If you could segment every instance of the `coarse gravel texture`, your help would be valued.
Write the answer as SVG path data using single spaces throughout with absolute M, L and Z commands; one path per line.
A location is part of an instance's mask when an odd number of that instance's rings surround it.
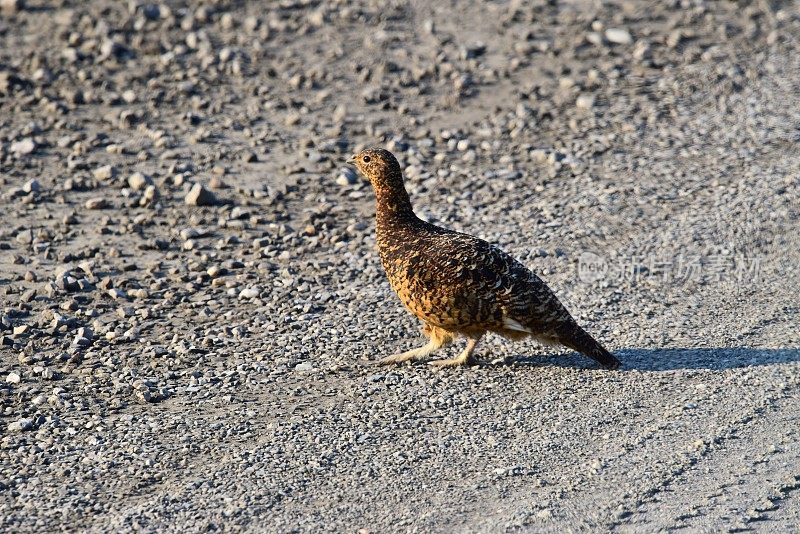
M 314 0 L 220 1 L 3 0 L 0 4 L 0 465 L 0 532 L 110 531 L 181 532 L 213 531 L 474 532 L 527 531 L 797 531 L 800 523 L 800 279 L 800 6 L 790 1 L 567 2 Z M 420 364 L 381 369 L 368 362 L 423 342 L 416 323 L 392 294 L 375 252 L 372 191 L 343 161 L 368 144 L 390 148 L 404 165 L 410 194 L 421 217 L 494 241 L 542 275 L 580 322 L 624 362 L 620 371 L 604 372 L 577 354 L 489 337 L 479 347 L 480 367 L 439 370 Z

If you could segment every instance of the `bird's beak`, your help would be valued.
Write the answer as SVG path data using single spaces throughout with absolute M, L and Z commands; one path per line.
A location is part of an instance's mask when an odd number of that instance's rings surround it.
M 355 156 L 352 156 L 346 160 L 346 163 L 351 165 L 355 165 L 356 161 L 356 160 Z

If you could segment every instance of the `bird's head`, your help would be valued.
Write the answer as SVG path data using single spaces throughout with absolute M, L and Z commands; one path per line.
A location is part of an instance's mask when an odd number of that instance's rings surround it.
M 360 152 L 348 160 L 347 162 L 355 166 L 362 175 L 370 181 L 373 187 L 377 189 L 391 187 L 397 184 L 398 180 L 402 186 L 402 175 L 399 163 L 393 154 L 385 149 L 377 148 L 369 148 Z

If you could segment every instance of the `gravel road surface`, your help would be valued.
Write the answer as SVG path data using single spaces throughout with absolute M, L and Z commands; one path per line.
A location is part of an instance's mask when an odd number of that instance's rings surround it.
M 791 1 L 424 1 L 330 0 L 221 1 L 0 0 L 0 515 L 0 531 L 288 532 L 800 531 L 800 6 Z M 620 371 L 604 372 L 576 353 L 490 337 L 479 347 L 477 368 L 435 370 L 422 363 L 386 369 L 368 362 L 422 343 L 419 326 L 390 291 L 375 250 L 373 192 L 343 161 L 369 144 L 391 149 L 403 164 L 412 201 L 421 217 L 495 242 L 541 275 L 582 325 L 624 362 Z

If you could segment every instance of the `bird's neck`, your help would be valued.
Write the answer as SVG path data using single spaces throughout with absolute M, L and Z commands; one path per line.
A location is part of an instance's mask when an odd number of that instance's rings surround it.
M 375 187 L 376 199 L 377 203 L 376 210 L 377 225 L 379 230 L 395 226 L 413 223 L 418 220 L 413 210 L 407 191 L 406 191 L 401 177 L 395 177 L 385 181 Z

